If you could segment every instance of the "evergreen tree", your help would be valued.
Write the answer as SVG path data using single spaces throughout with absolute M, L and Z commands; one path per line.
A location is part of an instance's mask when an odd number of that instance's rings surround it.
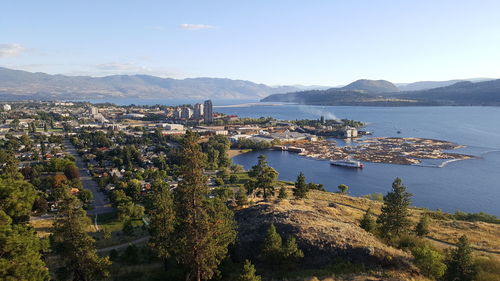
M 286 199 L 288 196 L 287 188 L 284 186 L 282 186 L 279 191 L 278 196 L 279 199 Z
M 236 239 L 235 223 L 233 214 L 220 199 L 208 199 L 208 188 L 206 184 L 206 177 L 202 174 L 206 158 L 197 142 L 198 138 L 193 132 L 187 132 L 183 140 L 183 146 L 181 154 L 181 179 L 174 195 L 174 208 L 176 212 L 176 221 L 174 231 L 174 248 L 173 253 L 179 263 L 185 265 L 188 270 L 186 280 L 209 280 L 217 270 L 218 265 L 227 254 L 227 247 Z
M 364 229 L 366 231 L 372 233 L 375 231 L 376 227 L 376 223 L 373 217 L 372 212 L 370 207 L 365 213 L 363 216 L 362 220 L 360 222 L 360 227 Z
M 471 281 L 475 279 L 477 272 L 475 265 L 473 261 L 472 250 L 469 244 L 467 237 L 465 236 L 460 237 L 456 247 L 450 251 L 448 256 L 445 262 L 447 268 L 444 279 L 448 281 Z
M 410 216 L 408 208 L 411 202 L 410 198 L 411 194 L 406 191 L 406 187 L 402 183 L 400 178 L 396 178 L 392 185 L 392 191 L 387 193 L 384 197 L 384 203 L 381 210 L 382 212 L 377 221 L 380 225 L 382 235 L 387 238 L 398 237 L 402 234 L 408 231 L 410 224 L 409 216 Z
M 276 227 L 272 223 L 266 233 L 261 252 L 262 258 L 265 261 L 271 264 L 276 264 L 280 260 L 282 251 L 282 240 L 281 236 L 277 232 Z
M 249 260 L 245 260 L 242 272 L 239 277 L 238 280 L 239 281 L 261 281 L 261 277 L 257 275 L 256 276 L 256 271 L 254 266 Z
M 302 250 L 298 248 L 298 246 L 295 237 L 291 236 L 290 235 L 283 246 L 282 251 L 282 253 L 284 262 L 288 265 L 292 265 L 294 264 L 304 257 L 304 254 Z
M 173 202 L 173 199 L 168 185 L 159 184 L 154 186 L 151 198 L 151 208 L 148 213 L 150 220 L 149 229 L 151 236 L 149 243 L 150 247 L 154 250 L 158 258 L 162 260 L 166 267 L 167 259 L 171 256 L 172 248 L 172 233 L 174 229 L 175 217 Z
M 295 183 L 295 186 L 293 190 L 293 195 L 294 195 L 296 199 L 306 198 L 308 190 L 308 187 L 305 181 L 305 177 L 303 173 L 301 172 L 300 172 Z
M 428 215 L 424 215 L 422 216 L 421 216 L 419 221 L 415 228 L 415 233 L 416 231 L 417 236 L 422 237 L 428 234 L 429 232 L 429 227 L 430 219 Z
M 240 207 L 244 206 L 248 204 L 248 200 L 246 192 L 244 188 L 242 187 L 240 187 L 236 194 L 235 198 L 236 200 L 237 205 Z
M 33 229 L 21 224 L 13 223 L 12 218 L 7 215 L 4 210 L 0 209 L 0 280 L 23 280 L 30 281 L 49 280 L 49 276 L 47 268 L 42 259 L 41 252 L 47 248 L 45 241 L 39 239 L 36 235 Z M 21 197 L 19 200 L 22 201 Z
M 250 186 L 253 192 L 253 189 L 258 189 L 266 200 L 271 196 L 274 196 L 275 189 L 274 184 L 278 177 L 278 172 L 267 164 L 266 158 L 263 154 L 258 157 L 258 164 L 252 167 L 248 174 L 252 178 L 249 182 L 247 189 L 249 189 Z
M 108 275 L 108 268 L 111 263 L 107 257 L 101 258 L 97 255 L 94 239 L 86 232 L 90 225 L 90 220 L 86 215 L 85 211 L 81 208 L 81 202 L 72 195 L 67 195 L 64 199 L 54 225 L 53 242 L 53 248 L 61 259 L 60 263 L 61 267 L 58 272 L 59 280 L 74 280 L 83 281 L 100 280 L 105 279 Z

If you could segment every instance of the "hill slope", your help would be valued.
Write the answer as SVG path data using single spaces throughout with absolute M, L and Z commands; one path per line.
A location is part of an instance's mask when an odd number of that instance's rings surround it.
M 388 81 L 384 80 L 372 80 L 362 79 L 351 83 L 345 86 L 340 89 L 347 90 L 357 90 L 372 93 L 387 93 L 398 92 L 399 88 L 392 83 Z
M 34 73 L 4 68 L 0 68 L 0 98 L 7 99 L 90 99 L 121 97 L 130 98 L 163 98 L 202 99 L 206 98 L 221 99 L 258 99 L 274 93 L 295 91 L 299 88 L 286 86 L 272 87 L 262 84 L 257 84 L 249 81 L 218 78 L 195 78 L 181 79 L 163 78 L 146 75 L 117 75 L 102 77 L 51 75 L 43 73 Z

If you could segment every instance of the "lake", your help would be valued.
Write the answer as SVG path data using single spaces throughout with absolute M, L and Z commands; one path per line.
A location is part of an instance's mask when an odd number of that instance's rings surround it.
M 413 195 L 412 201 L 415 206 L 452 212 L 459 210 L 469 212 L 485 212 L 500 216 L 500 108 L 496 107 L 362 107 L 340 106 L 308 106 L 283 104 L 273 106 L 264 104 L 259 105 L 236 107 L 217 107 L 214 111 L 246 117 L 271 117 L 288 120 L 311 118 L 317 119 L 322 115 L 328 118 L 345 118 L 368 122 L 366 129 L 373 132 L 373 136 L 418 137 L 445 140 L 468 146 L 456 151 L 476 155 L 477 159 L 458 161 L 449 163 L 442 168 L 374 163 L 365 163 L 365 168 L 358 170 L 332 166 L 326 161 L 311 159 L 292 153 L 277 151 L 265 151 L 253 152 L 233 157 L 235 163 L 243 165 L 247 169 L 256 164 L 258 155 L 263 154 L 267 156 L 270 165 L 280 173 L 280 179 L 294 181 L 300 171 L 304 172 L 308 181 L 324 184 L 328 191 L 336 191 L 339 184 L 348 184 L 350 194 L 357 196 L 378 192 L 385 194 L 390 188 L 394 177 L 400 177 Z

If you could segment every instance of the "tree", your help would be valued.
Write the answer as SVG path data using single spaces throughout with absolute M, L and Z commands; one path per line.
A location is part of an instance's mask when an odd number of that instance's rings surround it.
M 24 180 L 19 180 L 10 178 L 4 179 L 0 178 L 0 210 L 3 210 L 15 223 L 26 222 L 28 221 L 35 201 L 38 196 L 33 186 L 28 182 Z
M 261 281 L 261 277 L 257 275 L 256 276 L 256 271 L 254 266 L 249 260 L 245 260 L 242 272 L 239 277 L 238 280 L 239 281 Z
M 445 273 L 444 280 L 451 281 L 470 281 L 474 280 L 477 274 L 476 266 L 473 261 L 472 250 L 469 244 L 467 237 L 465 236 L 460 237 L 456 248 L 452 249 L 449 253 L 445 261 L 447 268 Z
M 400 178 L 396 178 L 392 185 L 392 191 L 387 193 L 384 197 L 384 203 L 381 210 L 382 212 L 377 221 L 380 225 L 382 235 L 387 238 L 398 237 L 402 234 L 408 231 L 410 224 L 409 216 L 410 216 L 408 208 L 411 202 L 410 198 L 411 194 L 406 191 L 406 187 L 402 183 Z
M 279 259 L 281 258 L 282 240 L 281 236 L 278 233 L 274 224 L 271 224 L 266 233 L 261 252 L 262 259 L 270 264 L 276 264 Z
M 117 209 L 118 215 L 119 220 L 123 222 L 124 221 L 137 219 L 141 219 L 144 215 L 145 210 L 143 206 L 129 202 L 125 202 L 127 203 L 120 204 Z
M 67 194 L 61 205 L 60 211 L 54 224 L 53 243 L 53 248 L 60 257 L 60 262 L 61 268 L 57 271 L 61 280 L 77 280 L 81 281 L 102 280 L 108 276 L 108 268 L 111 263 L 107 257 L 101 258 L 97 255 L 94 239 L 86 232 L 90 225 L 90 220 L 86 215 L 85 211 L 81 208 L 81 202 L 73 196 Z
M 198 137 L 192 132 L 187 132 L 184 136 L 180 160 L 181 164 L 180 175 L 182 179 L 175 190 L 174 199 L 174 208 L 176 212 L 176 221 L 174 231 L 174 239 L 175 243 L 174 253 L 178 262 L 187 268 L 186 280 L 208 280 L 216 273 L 218 265 L 227 254 L 228 245 L 234 243 L 236 236 L 236 226 L 233 214 L 219 198 L 208 199 L 208 188 L 206 184 L 206 177 L 202 174 L 205 162 L 205 157 L 198 144 Z
M 88 208 L 89 204 L 90 204 L 93 197 L 93 195 L 91 191 L 87 189 L 82 189 L 84 190 L 80 190 L 80 191 L 78 194 L 78 198 L 82 201 L 84 208 Z
M 286 199 L 288 197 L 288 193 L 285 186 L 282 186 L 279 191 L 278 196 L 279 199 Z
M 23 224 L 14 224 L 12 218 L 5 213 L 4 210 L 0 209 L 0 280 L 25 280 L 30 281 L 49 280 L 49 276 L 47 268 L 42 259 L 41 252 L 47 249 L 47 245 L 46 241 L 39 239 L 36 235 L 33 229 L 28 227 Z M 22 201 L 21 197 L 19 200 Z
M 360 227 L 364 229 L 366 231 L 372 233 L 375 231 L 376 227 L 376 223 L 373 217 L 372 212 L 370 207 L 365 213 L 363 216 L 362 220 L 360 222 Z
M 284 262 L 288 265 L 292 265 L 294 264 L 304 257 L 304 253 L 303 252 L 298 246 L 296 240 L 296 238 L 292 236 L 289 236 L 283 246 L 282 253 Z
M 340 184 L 338 187 L 339 191 L 343 194 L 346 194 L 349 188 L 348 186 L 344 184 Z
M 430 278 L 436 279 L 440 279 L 444 274 L 446 269 L 446 265 L 443 262 L 444 257 L 437 251 L 433 249 L 428 245 L 425 245 L 420 247 L 416 247 L 412 249 L 412 253 L 415 259 L 414 263 L 421 271 L 424 275 Z
M 262 192 L 263 197 L 267 200 L 269 197 L 274 195 L 274 188 L 275 190 L 274 184 L 278 177 L 278 172 L 268 165 L 266 158 L 263 154 L 258 157 L 258 164 L 252 167 L 248 174 L 252 178 L 249 182 L 248 186 L 252 186 L 252 192 L 254 188 Z
M 301 172 L 300 172 L 295 183 L 295 185 L 293 191 L 293 195 L 294 195 L 296 199 L 306 198 L 308 190 L 308 187 L 305 181 L 305 177 L 303 173 Z
M 242 187 L 240 187 L 237 192 L 235 197 L 237 205 L 240 207 L 245 206 L 247 203 L 248 205 L 248 200 L 245 189 Z
M 430 219 L 428 215 L 424 215 L 422 216 L 421 216 L 419 221 L 415 228 L 415 233 L 416 231 L 417 236 L 422 237 L 428 234 L 429 232 L 429 227 Z
M 160 258 L 163 262 L 166 267 L 167 259 L 171 256 L 172 248 L 172 233 L 174 229 L 175 217 L 172 194 L 171 195 L 168 185 L 157 185 L 153 190 L 151 208 L 148 213 L 150 219 L 149 230 L 151 237 L 149 241 L 149 246 L 153 249 L 159 259 Z

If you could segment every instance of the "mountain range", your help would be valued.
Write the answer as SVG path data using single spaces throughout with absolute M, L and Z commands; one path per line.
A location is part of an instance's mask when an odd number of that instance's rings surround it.
M 420 85 L 415 83 L 414 87 L 419 87 L 424 89 L 411 91 L 407 90 L 402 91 L 395 85 L 388 81 L 382 80 L 359 80 L 343 87 L 323 90 L 301 91 L 282 94 L 274 94 L 260 100 L 266 102 L 290 102 L 313 105 L 355 105 L 378 106 L 414 106 L 419 105 L 423 106 L 430 105 L 463 105 L 500 106 L 500 79 L 479 82 L 459 81 L 454 83 L 436 82 L 422 82 Z M 445 84 L 446 86 L 428 89 L 424 86 L 436 85 Z
M 259 99 L 274 93 L 297 91 L 304 88 L 289 86 L 281 86 L 273 87 L 248 81 L 219 78 L 193 78 L 181 79 L 163 78 L 146 75 L 115 75 L 103 77 L 76 76 L 54 75 L 16 70 L 0 67 L 0 98 L 5 100 L 34 99 L 50 100 L 55 99 L 89 99 L 112 98 L 149 98 L 182 99 L 202 99 L 206 98 L 219 99 Z
M 287 102 L 322 105 L 388 105 L 392 106 L 407 105 L 500 105 L 500 80 L 495 80 L 484 78 L 461 80 L 437 81 L 426 81 L 404 84 L 394 84 L 385 80 L 372 80 L 362 79 L 345 86 L 332 88 L 320 86 L 303 86 L 299 85 L 285 86 L 272 86 L 254 83 L 250 81 L 221 78 L 189 78 L 183 79 L 163 78 L 147 75 L 115 75 L 103 77 L 52 75 L 38 72 L 36 73 L 0 67 L 0 100 L 21 100 L 25 99 L 46 100 L 73 100 L 96 99 L 128 98 L 155 99 L 239 99 Z

